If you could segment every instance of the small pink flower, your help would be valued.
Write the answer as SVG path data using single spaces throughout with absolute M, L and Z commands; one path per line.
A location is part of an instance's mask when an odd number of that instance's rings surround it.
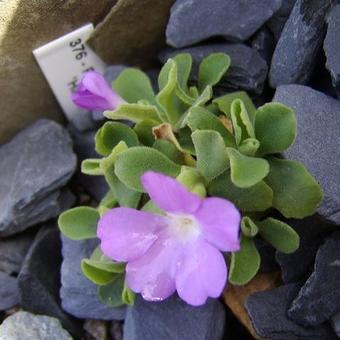
M 210 197 L 204 199 L 189 191 L 181 184 L 173 178 L 151 171 L 145 173 L 142 177 L 142 182 L 152 201 L 165 212 L 165 216 L 123 207 L 115 208 L 106 213 L 99 221 L 97 234 L 101 241 L 101 248 L 105 255 L 116 261 L 127 262 L 126 271 L 127 284 L 135 293 L 141 293 L 144 299 L 152 301 L 158 301 L 167 298 L 177 290 L 179 296 L 188 303 L 195 306 L 204 304 L 208 297 L 218 297 L 222 292 L 227 280 L 227 267 L 221 251 L 237 251 L 240 247 L 239 235 L 240 213 L 232 203 L 227 200 L 215 197 Z
M 74 103 L 79 106 L 86 109 L 93 110 L 97 109 L 102 110 L 113 110 L 125 102 L 110 86 L 106 81 L 102 74 L 95 71 L 88 71 L 83 77 L 76 91 L 72 93 L 71 97 Z

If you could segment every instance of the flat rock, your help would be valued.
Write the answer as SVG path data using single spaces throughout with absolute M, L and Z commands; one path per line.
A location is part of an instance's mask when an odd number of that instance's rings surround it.
M 316 258 L 314 271 L 300 291 L 298 295 L 294 300 L 288 312 L 289 316 L 297 322 L 303 325 L 310 326 L 316 326 L 331 318 L 335 314 L 340 311 L 340 291 L 339 287 L 340 277 L 340 231 L 333 234 L 320 248 L 317 254 Z
M 59 189 L 66 184 L 74 172 L 76 165 L 76 157 L 72 150 L 72 142 L 70 136 L 64 128 L 55 122 L 42 118 L 22 131 L 8 143 L 0 146 L 0 236 L 7 236 L 21 231 L 33 225 L 47 220 L 58 215 L 61 209 L 60 194 Z
M 59 296 L 60 282 L 61 250 L 60 232 L 56 225 L 50 227 L 44 226 L 40 229 L 34 240 L 30 248 L 18 277 L 18 281 L 20 300 L 20 304 L 24 309 L 33 313 L 42 314 L 49 316 L 58 318 L 66 329 L 67 329 L 73 334 L 77 335 L 81 334 L 80 327 L 61 309 Z
M 8 274 L 18 274 L 20 270 L 25 257 L 32 242 L 34 237 L 34 233 L 30 232 L 25 232 L 25 233 L 17 235 L 7 238 L 0 239 L 0 271 L 4 272 Z
M 258 51 L 261 56 L 267 63 L 270 66 L 272 55 L 274 51 L 275 47 L 275 43 L 274 38 L 272 33 L 267 27 L 263 26 L 262 28 L 258 30 L 251 40 L 251 44 L 252 48 Z
M 315 258 L 318 248 L 324 243 L 325 239 L 331 232 L 337 228 L 326 223 L 317 215 L 313 215 L 313 216 L 305 218 L 301 220 L 288 220 L 287 223 L 300 235 L 300 246 L 293 254 L 286 254 L 279 252 L 276 253 L 276 259 L 280 266 L 284 283 L 289 283 L 298 282 L 302 280 L 306 280 L 312 272 L 314 266 Z
M 275 49 L 273 56 L 269 77 L 271 86 L 275 88 L 280 85 L 285 84 L 306 84 L 311 77 L 318 56 L 321 49 L 325 31 L 325 15 L 331 6 L 332 0 L 316 0 L 312 1 L 308 0 L 297 0 L 297 1 L 285 25 Z
M 20 340 L 27 339 L 34 340 L 32 339 L 47 340 L 72 340 L 71 335 L 67 331 L 63 329 L 58 319 L 42 315 L 35 315 L 28 312 L 20 311 L 6 318 L 0 326 L 0 340 Z
M 13 307 L 19 303 L 19 296 L 18 292 L 17 279 L 5 273 L 0 271 L 0 311 L 4 311 Z
M 327 59 L 326 66 L 330 73 L 332 78 L 333 85 L 337 92 L 338 97 L 340 97 L 340 42 L 339 38 L 340 20 L 340 4 L 333 8 L 327 17 L 327 25 L 328 23 L 327 33 L 324 42 L 324 49 Z
M 316 328 L 309 328 L 298 325 L 295 322 L 288 318 L 286 312 L 291 302 L 298 292 L 301 285 L 299 284 L 289 284 L 278 288 L 277 288 L 256 293 L 250 296 L 246 302 L 246 308 L 258 335 L 262 338 L 268 339 L 283 340 L 290 339 L 294 340 L 303 339 L 328 339 L 326 340 L 337 339 L 331 328 L 328 324 L 323 325 Z
M 265 23 L 281 6 L 281 0 L 250 0 L 246 1 L 234 0 L 212 0 L 208 1 L 196 0 L 177 0 L 171 9 L 171 13 L 166 32 L 167 43 L 172 46 L 178 48 L 189 46 L 215 36 L 222 36 L 227 39 L 233 41 L 243 41 L 247 39 Z
M 81 241 L 73 241 L 62 235 L 62 250 L 63 260 L 61 270 L 61 281 L 62 285 L 60 291 L 60 295 L 63 309 L 70 314 L 78 318 L 89 319 L 114 320 L 112 319 L 120 320 L 124 319 L 126 308 L 112 308 L 102 303 L 99 299 L 97 291 L 97 286 L 86 278 L 83 274 L 81 268 L 81 259 L 90 257 L 93 251 L 98 244 L 98 239 L 93 239 Z
M 291 107 L 296 111 L 298 123 L 298 135 L 294 145 L 285 153 L 288 159 L 294 159 L 303 163 L 317 179 L 320 182 L 325 194 L 323 202 L 317 212 L 324 218 L 335 224 L 340 224 L 340 179 L 339 175 L 340 159 L 340 135 L 338 132 L 338 126 L 340 126 L 340 102 L 308 87 L 299 85 L 285 85 L 277 88 L 273 101 L 281 102 Z
M 331 319 L 331 324 L 334 330 L 338 337 L 339 339 L 340 337 L 340 312 L 336 313 Z
M 194 63 L 194 74 L 197 74 L 198 65 L 201 60 L 210 54 L 216 52 L 222 52 L 228 54 L 231 59 L 231 67 L 218 85 L 230 90 L 236 90 L 241 89 L 258 94 L 262 92 L 263 87 L 266 77 L 268 68 L 266 62 L 257 51 L 243 44 L 237 44 L 222 43 L 218 44 L 201 45 L 195 47 L 180 49 L 173 49 L 169 48 L 161 52 L 159 58 L 164 63 L 170 58 L 180 53 L 189 53 L 192 55 Z
M 215 299 L 209 299 L 205 305 L 198 307 L 191 306 L 178 298 L 177 296 L 173 296 L 162 302 L 148 302 L 138 296 L 135 302 L 134 306 L 128 308 L 124 326 L 124 340 L 148 340 L 154 339 L 171 340 L 175 339 L 188 340 L 218 340 L 222 339 L 225 322 L 225 312 L 221 303 Z

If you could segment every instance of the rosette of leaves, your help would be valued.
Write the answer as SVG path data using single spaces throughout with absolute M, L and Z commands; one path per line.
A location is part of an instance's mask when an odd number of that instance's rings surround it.
M 104 176 L 108 184 L 108 192 L 97 208 L 83 207 L 74 208 L 62 214 L 59 219 L 60 228 L 65 235 L 73 239 L 95 238 L 98 219 L 109 209 L 119 205 L 162 213 L 148 198 L 140 181 L 141 175 L 150 169 L 176 178 L 194 192 L 202 196 L 219 196 L 231 201 L 242 211 L 241 236 L 241 250 L 231 254 L 229 281 L 237 285 L 247 284 L 256 274 L 260 265 L 260 256 L 254 242 L 254 237 L 261 237 L 278 250 L 285 253 L 295 252 L 299 245 L 299 238 L 296 232 L 285 222 L 273 217 L 278 215 L 286 218 L 303 218 L 315 212 L 323 197 L 319 184 L 303 165 L 295 161 L 285 159 L 279 155 L 293 145 L 297 132 L 297 124 L 294 111 L 285 105 L 272 102 L 256 108 L 247 94 L 241 91 L 214 98 L 212 89 L 223 77 L 227 77 L 231 61 L 224 53 L 215 53 L 206 58 L 192 71 L 192 57 L 188 54 L 180 54 L 166 62 L 160 72 L 158 80 L 159 92 L 155 94 L 148 76 L 139 69 L 131 68 L 125 69 L 111 85 L 126 102 L 113 111 L 107 111 L 103 114 L 109 119 L 98 131 L 95 138 L 95 149 L 101 157 L 82 161 L 82 173 L 97 176 Z M 99 294 L 103 301 L 114 307 L 124 303 L 133 303 L 134 295 L 124 282 L 124 264 L 114 262 L 103 255 L 97 247 L 90 259 L 83 259 L 82 266 L 84 274 L 99 286 Z M 133 122 L 133 128 L 121 123 L 121 119 Z

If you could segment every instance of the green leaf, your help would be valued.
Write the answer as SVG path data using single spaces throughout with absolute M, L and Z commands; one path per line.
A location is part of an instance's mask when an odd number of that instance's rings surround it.
M 94 268 L 111 273 L 123 273 L 125 270 L 125 263 L 117 262 L 112 261 L 108 259 L 103 261 L 103 260 L 83 259 L 83 264 L 84 262 L 86 266 Z
M 188 152 L 192 155 L 195 155 L 196 153 L 194 145 L 191 138 L 192 131 L 191 130 L 189 127 L 185 127 L 185 128 L 180 129 L 176 136 L 179 143 L 184 150 Z
M 124 119 L 129 120 L 133 122 L 138 123 L 145 120 L 150 120 L 156 123 L 162 122 L 160 118 L 161 114 L 155 106 L 151 105 L 147 105 L 139 103 L 129 103 L 131 104 L 125 103 L 127 104 L 122 104 L 112 111 L 104 111 L 104 116 L 110 119 L 116 120 L 119 119 Z
M 130 188 L 140 192 L 144 192 L 144 189 L 140 181 L 140 178 L 145 172 L 150 170 L 158 172 L 174 177 L 178 175 L 181 167 L 173 162 L 160 152 L 154 149 L 146 147 L 133 147 L 118 155 L 115 164 L 115 173 L 122 182 Z
M 99 204 L 99 206 L 103 206 L 109 209 L 111 209 L 115 207 L 117 203 L 117 199 L 116 198 L 111 190 L 110 189 L 102 199 Z
M 127 286 L 126 282 L 125 282 L 122 294 L 122 299 L 123 303 L 129 305 L 133 305 L 136 297 L 136 294 Z
M 250 120 L 252 124 L 254 124 L 256 111 L 256 108 L 253 103 L 251 99 L 246 92 L 242 91 L 237 91 L 217 98 L 213 100 L 213 103 L 216 103 L 221 111 L 226 114 L 230 119 L 231 117 L 231 107 L 232 103 L 235 99 L 239 99 L 243 102 L 245 106 Z
M 248 138 L 255 138 L 255 135 L 252 123 L 251 123 L 245 104 L 239 99 L 237 99 L 232 102 L 231 107 L 231 118 L 233 125 L 234 132 L 237 145 L 238 145 L 244 140 Z
M 259 141 L 257 139 L 253 138 L 248 138 L 244 140 L 243 140 L 239 146 L 238 148 L 241 153 L 248 156 L 254 156 L 256 153 L 260 145 Z
M 198 84 L 201 92 L 207 85 L 214 86 L 219 82 L 230 66 L 231 61 L 229 56 L 223 53 L 213 53 L 208 56 L 202 60 L 199 67 L 198 78 Z
M 274 157 L 268 158 L 270 166 L 270 171 L 265 181 L 272 189 L 274 194 L 273 203 L 273 207 L 280 211 L 286 218 L 303 218 L 315 213 L 323 198 L 323 191 L 319 184 L 303 165 L 295 161 L 279 159 Z
M 297 133 L 297 123 L 295 113 L 292 109 L 287 106 L 280 103 L 269 103 L 264 105 L 257 110 L 255 122 L 255 134 L 260 143 L 260 147 L 258 153 L 262 155 L 264 154 L 277 153 L 282 152 L 290 147 L 294 143 Z
M 176 179 L 181 183 L 186 186 L 189 191 L 193 192 L 202 197 L 206 197 L 206 195 L 205 180 L 197 169 L 190 167 L 183 166 L 181 170 L 181 172 Z
M 119 95 L 129 103 L 135 103 L 141 100 L 146 100 L 153 104 L 155 99 L 155 95 L 149 78 L 145 73 L 138 69 L 132 68 L 128 68 L 123 70 L 113 83 L 113 89 L 117 91 Z
M 221 136 L 218 132 L 210 130 L 197 130 L 192 133 L 192 139 L 195 146 L 197 159 L 197 168 L 205 178 L 208 182 L 215 178 L 229 168 L 229 159 L 226 147 L 224 142 Z
M 98 285 L 105 285 L 113 281 L 116 274 L 112 272 L 104 270 L 103 270 L 92 265 L 90 260 L 84 258 L 81 262 L 81 268 L 83 273 L 89 280 Z M 90 263 L 87 262 L 90 261 Z
M 70 209 L 64 212 L 59 216 L 58 223 L 60 229 L 63 234 L 69 238 L 73 240 L 79 240 L 95 238 L 96 236 L 97 224 L 99 220 L 100 216 L 96 209 L 89 207 L 83 206 Z
M 134 130 L 138 136 L 139 140 L 146 146 L 152 146 L 155 140 L 155 138 L 152 132 L 152 128 L 158 124 L 153 121 L 148 120 L 144 120 L 134 125 Z
M 216 196 L 225 198 L 233 202 L 240 209 L 245 212 L 251 212 L 264 211 L 272 206 L 273 196 L 273 191 L 263 180 L 253 186 L 249 188 L 245 188 L 243 189 L 236 186 L 232 183 L 230 176 L 230 172 L 229 170 L 224 173 L 215 179 L 211 182 L 208 188 L 208 192 L 210 196 Z
M 217 117 L 204 108 L 202 107 L 194 107 L 190 109 L 190 112 L 187 118 L 188 124 L 192 131 L 199 130 L 213 130 L 219 132 L 225 142 L 226 146 L 235 146 L 235 141 L 234 137 Z
M 226 148 L 230 159 L 231 177 L 232 182 L 237 186 L 241 188 L 248 188 L 256 184 L 266 177 L 269 171 L 269 166 L 268 162 L 264 159 L 246 156 L 241 154 L 240 152 L 233 148 Z
M 211 99 L 213 94 L 212 89 L 212 87 L 208 85 L 209 86 L 206 86 L 201 94 L 196 99 L 193 104 L 193 106 L 202 106 L 206 104 Z
M 182 53 L 177 55 L 173 58 L 177 65 L 178 77 L 178 83 L 181 88 L 185 91 L 187 92 L 188 90 L 188 86 L 187 84 L 190 76 L 192 65 L 192 58 L 190 54 L 188 53 Z
M 163 139 L 157 139 L 152 147 L 162 153 L 172 161 L 175 163 L 180 164 L 184 164 L 184 160 L 183 155 L 174 144 L 167 140 Z
M 125 283 L 124 275 L 120 274 L 115 276 L 113 282 L 112 282 L 107 285 L 99 287 L 99 297 L 102 302 L 111 307 L 119 307 L 123 305 L 124 305 L 124 301 L 122 299 L 122 295 L 124 287 L 124 281 Z
M 117 122 L 107 122 L 97 131 L 95 138 L 95 148 L 96 152 L 103 156 L 108 156 L 112 150 L 120 141 L 124 141 L 128 146 L 137 146 L 139 143 L 137 135 L 134 130 L 132 130 L 128 125 Z
M 287 224 L 279 220 L 272 218 L 268 218 L 263 221 L 256 223 L 259 229 L 259 232 L 262 237 L 275 248 L 279 251 L 288 254 L 295 252 L 299 247 L 299 236 L 294 229 Z
M 81 172 L 88 175 L 93 175 L 97 176 L 99 175 L 103 175 L 103 172 L 100 166 L 101 159 L 86 159 L 81 162 Z
M 208 191 L 211 196 L 217 196 L 225 198 L 230 200 L 238 207 L 242 210 L 246 212 L 257 211 L 264 211 L 271 207 L 273 198 L 273 193 L 271 189 L 265 182 L 261 181 L 255 185 L 249 188 L 240 188 L 234 185 L 231 180 L 230 175 L 230 171 L 228 171 L 223 174 L 211 182 L 208 188 Z
M 241 239 L 241 250 L 232 254 L 231 258 L 230 267 L 229 280 L 232 284 L 237 285 L 244 285 L 248 283 L 257 273 L 259 269 L 261 260 L 260 256 L 255 246 L 253 239 L 249 237 L 243 235 Z
M 253 222 L 251 218 L 247 216 L 244 216 L 241 221 L 241 229 L 243 234 L 248 237 L 252 237 L 256 236 L 259 230 L 258 229 L 257 225 Z

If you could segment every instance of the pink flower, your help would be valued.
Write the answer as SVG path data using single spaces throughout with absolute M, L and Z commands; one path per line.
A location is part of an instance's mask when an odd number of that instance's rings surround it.
M 80 83 L 77 89 L 71 96 L 74 103 L 79 106 L 86 109 L 93 110 L 97 109 L 102 110 L 113 110 L 123 103 L 126 102 L 114 91 L 112 89 L 106 81 L 102 74 L 95 71 L 90 71 L 85 74 Z
M 227 267 L 221 251 L 237 251 L 240 247 L 239 235 L 240 213 L 232 203 L 227 200 L 215 197 L 210 197 L 204 199 L 189 191 L 181 184 L 173 178 L 151 171 L 145 173 L 142 177 L 142 182 L 152 201 L 165 212 L 165 216 L 124 207 L 115 208 L 106 213 L 99 221 L 97 234 L 101 241 L 101 248 L 105 255 L 116 261 L 127 262 L 126 271 L 127 284 L 135 293 L 141 293 L 144 299 L 152 301 L 158 301 L 167 298 L 177 290 L 179 296 L 188 303 L 195 306 L 204 304 L 208 297 L 218 297 L 222 292 L 227 280 Z

